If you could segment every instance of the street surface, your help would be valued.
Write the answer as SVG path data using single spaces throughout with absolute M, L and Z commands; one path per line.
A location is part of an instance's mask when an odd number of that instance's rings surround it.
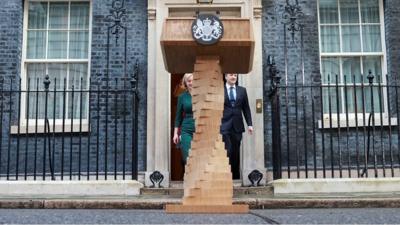
M 263 210 L 252 210 L 250 214 L 240 215 L 231 215 L 227 214 L 221 215 L 201 215 L 179 214 L 167 214 L 161 210 L 114 210 L 110 209 L 100 210 L 57 209 L 0 209 L 0 223 L 3 224 L 400 224 L 400 209 L 394 209 L 386 208 L 380 209 L 368 208 L 366 209 L 285 209 Z

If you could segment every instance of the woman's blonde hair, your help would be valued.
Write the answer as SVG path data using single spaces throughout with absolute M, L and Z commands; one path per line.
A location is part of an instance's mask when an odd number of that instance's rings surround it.
M 183 76 L 182 80 L 182 84 L 181 84 L 183 88 L 187 89 L 186 90 L 188 89 L 187 84 L 188 79 L 194 75 L 191 73 L 187 73 Z

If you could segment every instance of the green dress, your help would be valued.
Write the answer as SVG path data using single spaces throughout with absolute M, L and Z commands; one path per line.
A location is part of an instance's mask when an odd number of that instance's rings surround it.
M 175 120 L 175 128 L 181 128 L 181 133 L 180 146 L 182 153 L 183 160 L 186 164 L 186 160 L 189 154 L 189 150 L 191 149 L 191 142 L 193 135 L 195 131 L 195 122 L 193 118 L 192 103 L 192 97 L 188 91 L 186 91 L 179 95 L 178 99 L 176 115 Z

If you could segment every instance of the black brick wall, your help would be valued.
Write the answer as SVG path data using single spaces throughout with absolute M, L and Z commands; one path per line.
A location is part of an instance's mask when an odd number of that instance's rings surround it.
M 126 15 L 121 24 L 127 28 L 126 44 L 127 48 L 127 57 L 126 68 L 128 80 L 126 82 L 127 95 L 126 108 L 125 110 L 122 91 L 116 97 L 115 92 L 109 92 L 108 111 L 106 111 L 107 67 L 107 27 L 113 24 L 105 18 L 110 15 L 111 1 L 101 0 L 93 0 L 92 5 L 92 20 L 91 67 L 90 72 L 92 93 L 90 98 L 91 118 L 90 132 L 82 135 L 68 133 L 55 135 L 51 140 L 51 147 L 55 152 L 54 170 L 57 174 L 61 172 L 62 145 L 64 141 L 64 176 L 69 172 L 71 167 L 73 172 L 78 172 L 80 160 L 82 175 L 88 170 L 95 173 L 97 158 L 99 165 L 99 173 L 104 172 L 105 168 L 104 164 L 107 157 L 107 167 L 108 172 L 121 171 L 123 166 L 123 140 L 126 140 L 126 170 L 131 171 L 132 127 L 132 96 L 130 80 L 134 72 L 134 66 L 137 60 L 139 66 L 138 89 L 138 131 L 139 147 L 138 151 L 139 171 L 145 169 L 146 136 L 147 70 L 147 1 L 125 0 Z M 2 98 L 3 110 L 0 157 L 0 174 L 5 174 L 8 170 L 12 175 L 11 179 L 15 178 L 17 163 L 19 173 L 23 175 L 26 169 L 28 174 L 33 174 L 36 156 L 36 174 L 41 175 L 43 168 L 44 134 L 34 135 L 10 135 L 9 124 L 9 118 L 11 118 L 11 125 L 18 125 L 18 94 L 14 93 L 12 97 L 11 113 L 9 109 L 10 103 L 9 92 L 4 92 Z M 9 90 L 10 78 L 18 79 L 20 75 L 22 44 L 23 20 L 23 0 L 4 1 L 0 11 L 0 77 L 4 78 L 4 90 Z M 110 80 L 109 89 L 123 89 L 124 65 L 124 41 L 125 37 L 123 33 L 119 40 L 119 46 L 116 46 L 114 36 L 109 37 L 111 44 L 109 48 L 110 60 L 108 76 Z M 45 171 L 49 173 L 48 153 L 46 153 Z M 123 134 L 123 128 L 124 114 L 127 122 L 125 136 Z M 107 156 L 105 145 L 106 129 L 108 133 Z M 18 82 L 14 80 L 13 90 L 19 87 Z M 99 107 L 97 107 L 97 100 L 100 95 Z M 99 147 L 95 144 L 99 136 Z M 49 86 L 52 91 L 54 80 Z M 100 124 L 98 133 L 97 123 L 98 119 Z M 89 136 L 91 145 L 89 149 L 88 142 Z M 108 130 L 105 124 L 108 120 Z
M 363 128 L 358 128 L 359 139 L 357 143 L 356 128 L 342 129 L 319 129 L 317 123 L 321 118 L 320 91 L 318 87 L 320 83 L 319 43 L 317 9 L 317 1 L 299 1 L 305 16 L 297 20 L 304 25 L 304 49 L 305 85 L 315 85 L 312 96 L 310 88 L 300 89 L 289 88 L 287 97 L 285 88 L 280 89 L 281 103 L 281 129 L 282 163 L 285 170 L 289 160 L 291 166 L 296 166 L 298 162 L 303 169 L 306 161 L 309 169 L 314 167 L 314 148 L 316 165 L 319 169 L 325 161 L 325 167 L 330 168 L 332 162 L 335 169 L 347 168 L 350 159 L 350 166 L 356 166 L 356 158 L 358 153 L 362 163 L 366 141 L 364 137 Z M 285 85 L 284 28 L 282 17 L 285 1 L 265 1 L 263 3 L 263 28 L 264 74 L 264 102 L 266 111 L 264 123 L 265 131 L 265 151 L 266 167 L 272 168 L 272 143 L 271 102 L 268 93 L 270 86 L 270 77 L 266 64 L 268 55 L 275 56 L 276 64 L 282 78 L 282 85 Z M 399 20 L 396 16 L 400 8 L 394 1 L 386 0 L 384 9 L 385 19 L 388 73 L 396 76 L 399 68 L 398 49 L 400 44 L 399 35 Z M 287 33 L 288 65 L 288 85 L 302 84 L 301 63 L 301 50 L 300 32 L 296 32 L 294 43 L 292 43 L 290 33 Z M 383 137 L 381 138 L 381 129 L 379 125 L 376 129 L 374 140 L 374 144 L 377 156 L 378 165 L 382 165 L 383 159 L 382 155 L 385 155 L 386 165 L 390 165 L 389 136 L 389 127 L 382 128 Z M 397 157 L 397 132 L 392 129 L 392 149 L 395 160 L 393 164 L 399 164 Z M 396 97 L 392 89 L 391 96 L 392 115 L 396 113 L 395 104 Z M 315 149 L 313 142 L 313 124 L 316 129 Z M 312 115 L 312 100 L 314 100 L 314 121 Z M 336 105 L 336 99 L 332 99 L 332 106 Z M 374 161 L 370 157 L 369 165 Z M 324 134 L 324 143 L 321 141 Z M 291 158 L 288 160 L 288 153 Z M 305 103 L 303 105 L 303 95 Z M 376 101 L 379 96 L 375 96 Z M 372 146 L 370 152 L 372 156 Z M 305 157 L 306 151 L 308 155 Z

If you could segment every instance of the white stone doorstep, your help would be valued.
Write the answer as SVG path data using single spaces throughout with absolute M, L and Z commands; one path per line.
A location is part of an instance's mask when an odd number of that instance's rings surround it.
M 323 194 L 332 193 L 381 193 L 400 192 L 400 178 L 332 178 L 328 178 L 326 179 L 284 179 L 276 180 L 271 182 L 274 190 L 274 195 L 285 194 L 318 194 L 325 193 Z
M 112 180 L 106 181 L 103 180 L 99 181 L 0 181 L 0 196 L 3 198 L 8 196 L 11 197 L 32 197 L 39 196 L 50 197 L 54 196 L 61 197 L 86 196 L 100 197 L 101 196 L 131 196 L 140 195 L 140 190 L 143 186 L 143 184 L 134 180 Z

